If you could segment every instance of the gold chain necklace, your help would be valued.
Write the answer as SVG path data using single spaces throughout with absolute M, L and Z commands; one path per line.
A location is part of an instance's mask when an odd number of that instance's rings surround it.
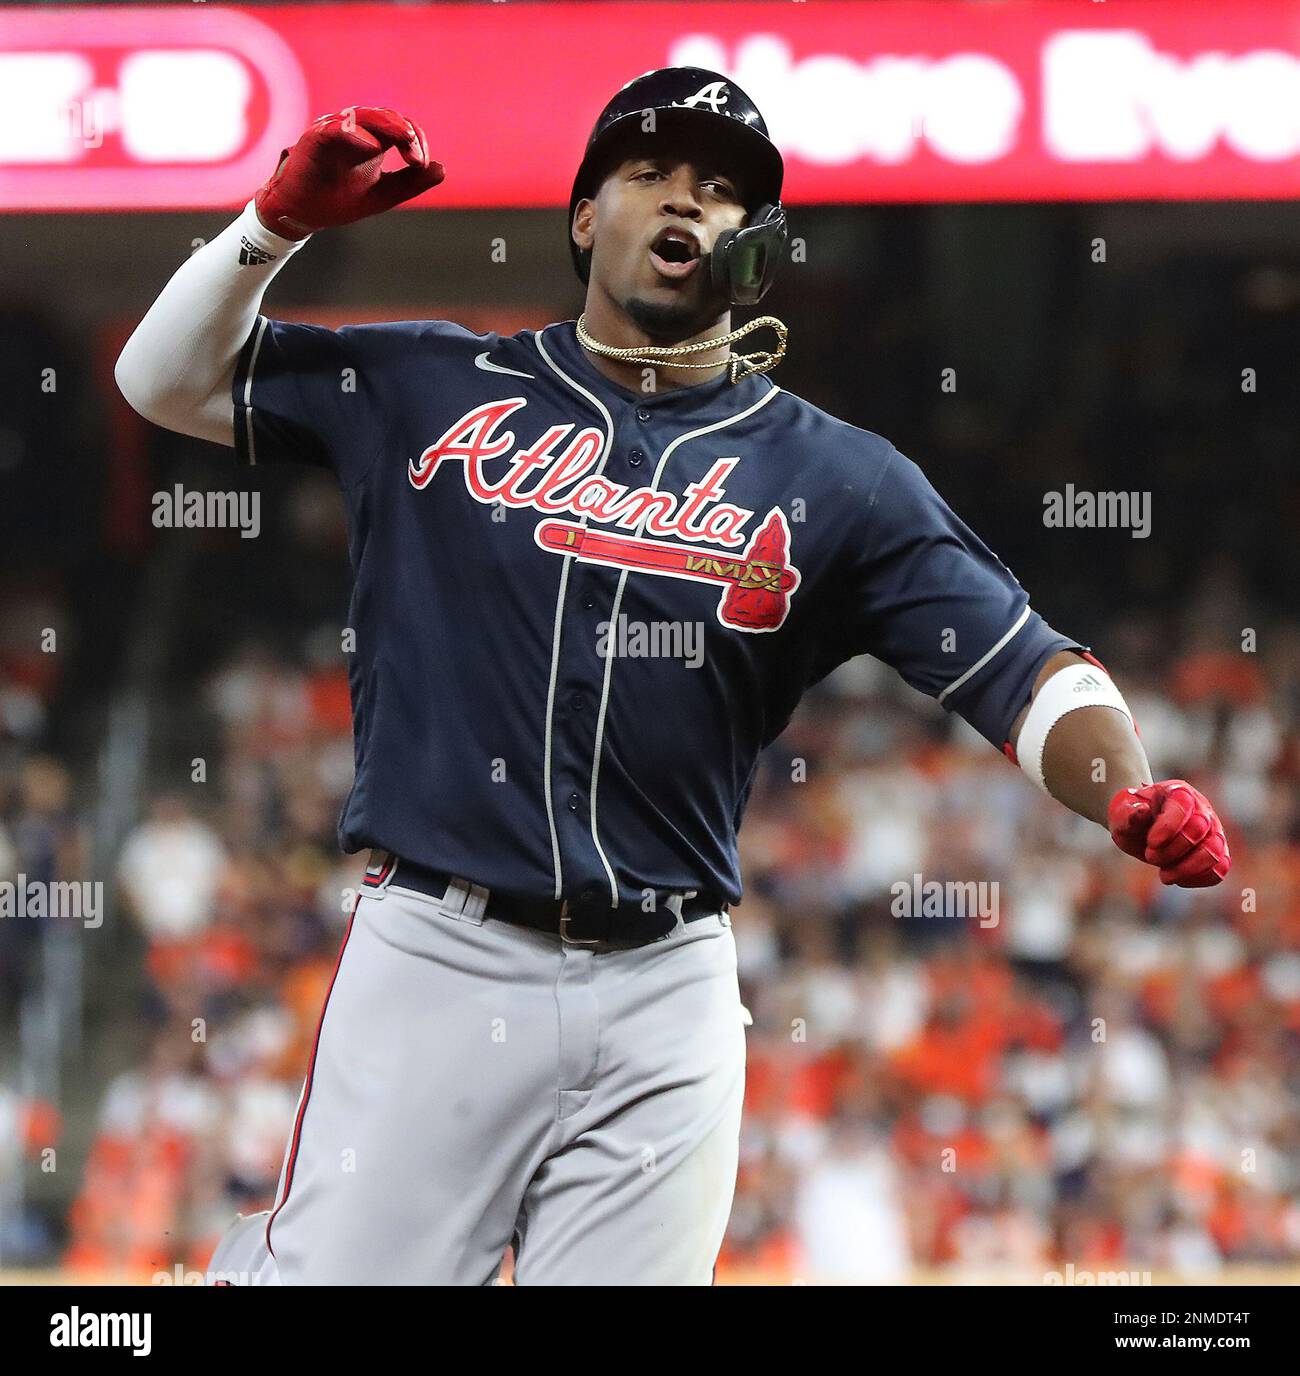
M 644 346 L 628 348 L 618 348 L 604 344 L 594 339 L 587 330 L 584 313 L 577 321 L 577 336 L 582 346 L 592 353 L 622 362 L 655 367 L 666 366 L 695 369 L 708 369 L 720 366 L 717 362 L 685 362 L 679 361 L 689 355 L 734 344 L 751 332 L 762 327 L 771 327 L 777 335 L 777 345 L 774 351 L 756 350 L 746 354 L 733 354 L 726 360 L 732 384 L 749 375 L 765 373 L 778 364 L 785 354 L 788 330 L 785 324 L 774 316 L 761 316 L 722 336 L 674 346 Z

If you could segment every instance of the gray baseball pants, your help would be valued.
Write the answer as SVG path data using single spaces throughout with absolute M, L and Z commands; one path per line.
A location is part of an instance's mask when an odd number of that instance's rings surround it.
M 236 1220 L 215 1251 L 207 1278 L 254 1284 L 485 1284 L 496 1279 L 506 1247 L 515 1244 L 515 1283 L 548 1285 L 709 1284 L 734 1196 L 746 1047 L 733 936 L 726 912 L 698 919 L 645 946 L 628 949 L 567 945 L 557 936 L 483 919 L 484 890 L 456 880 L 440 901 L 400 887 L 400 865 L 393 885 L 358 899 L 326 1004 L 285 1160 L 274 1210 Z

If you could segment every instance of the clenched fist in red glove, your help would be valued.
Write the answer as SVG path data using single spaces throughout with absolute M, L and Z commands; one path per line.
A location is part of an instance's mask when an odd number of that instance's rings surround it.
M 1161 880 L 1165 884 L 1193 888 L 1214 886 L 1224 879 L 1232 863 L 1222 824 L 1205 796 L 1185 781 L 1175 779 L 1118 791 L 1109 802 L 1108 821 L 1112 837 L 1121 850 L 1159 868 Z
M 264 227 L 285 238 L 299 240 L 322 228 L 349 224 L 391 208 L 442 182 L 445 173 L 441 164 L 430 160 L 422 129 L 388 108 L 356 107 L 315 120 L 291 149 L 284 150 L 275 173 L 255 195 L 256 212 Z M 388 172 L 380 171 L 386 152 L 396 146 L 408 166 Z

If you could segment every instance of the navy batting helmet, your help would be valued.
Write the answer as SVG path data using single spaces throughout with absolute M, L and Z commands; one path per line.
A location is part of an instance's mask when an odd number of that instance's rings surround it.
M 755 304 L 771 286 L 786 236 L 785 214 L 780 202 L 783 177 L 783 161 L 754 102 L 733 82 L 716 72 L 694 67 L 672 67 L 649 72 L 628 83 L 611 99 L 597 119 L 575 177 L 569 205 L 569 244 L 575 268 L 584 284 L 590 276 L 590 253 L 572 241 L 573 216 L 579 201 L 595 195 L 603 179 L 624 152 L 646 137 L 647 116 L 652 112 L 654 133 L 683 131 L 737 170 L 748 213 L 747 227 L 721 233 L 711 254 L 711 278 L 734 304 Z

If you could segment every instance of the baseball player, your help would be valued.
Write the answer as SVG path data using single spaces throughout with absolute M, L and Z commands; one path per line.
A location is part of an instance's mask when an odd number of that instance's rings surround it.
M 518 1284 L 709 1284 L 732 1202 L 744 1076 L 744 1022 L 729 909 L 742 898 L 736 841 L 760 751 L 781 733 L 805 689 L 854 655 L 873 654 L 973 726 L 1064 805 L 1108 828 L 1119 846 L 1178 886 L 1218 884 L 1230 866 L 1223 829 L 1207 799 L 1180 779 L 1154 783 L 1122 694 L 1087 648 L 1048 627 L 1011 574 L 890 442 L 831 417 L 773 384 L 786 330 L 769 316 L 733 331 L 730 308 L 762 299 L 783 257 L 782 161 L 752 100 L 717 72 L 673 67 L 631 81 L 600 114 L 574 182 L 567 233 L 586 296 L 582 317 L 504 338 L 433 320 L 326 329 L 259 315 L 266 285 L 312 235 L 374 215 L 436 186 L 444 176 L 420 127 L 389 109 L 355 108 L 315 121 L 232 225 L 180 267 L 123 350 L 115 375 L 129 403 L 158 424 L 232 448 L 243 464 L 299 462 L 332 468 L 343 492 L 355 583 L 350 612 L 356 777 L 339 822 L 344 851 L 371 850 L 310 1057 L 273 1210 L 236 1221 L 216 1251 L 212 1272 L 262 1283 L 490 1283 L 512 1243 Z M 754 327 L 775 330 L 773 349 L 735 349 Z

